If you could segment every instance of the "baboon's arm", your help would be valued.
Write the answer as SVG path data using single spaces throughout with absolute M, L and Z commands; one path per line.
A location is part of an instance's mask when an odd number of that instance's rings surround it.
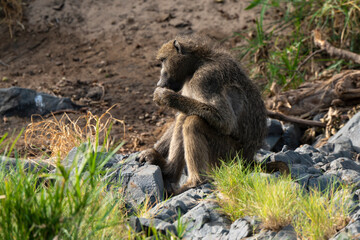
M 183 113 L 187 115 L 196 115 L 202 118 L 207 121 L 209 125 L 222 132 L 222 134 L 229 135 L 231 134 L 232 119 L 227 119 L 223 116 L 230 114 L 222 114 L 220 113 L 226 111 L 226 109 L 219 110 L 212 105 L 204 103 L 194 99 L 178 94 L 171 90 L 164 88 L 156 88 L 154 95 L 154 101 L 159 105 L 163 106 L 167 106 Z M 221 107 L 226 108 L 225 105 Z

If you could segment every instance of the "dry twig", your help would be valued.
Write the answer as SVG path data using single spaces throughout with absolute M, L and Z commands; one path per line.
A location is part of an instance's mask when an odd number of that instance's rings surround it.
M 307 126 L 316 127 L 326 127 L 326 124 L 318 121 L 308 120 L 285 115 L 280 113 L 268 110 L 267 111 L 267 115 L 272 118 L 282 121 L 294 123 L 304 126 L 309 127 Z
M 335 57 L 342 58 L 340 59 L 350 60 L 356 63 L 360 64 L 360 55 L 357 54 L 344 49 L 340 49 L 333 46 L 327 41 L 324 38 L 319 30 L 315 30 L 313 31 L 314 39 L 314 44 L 322 49 L 326 50 L 326 51 L 330 56 Z

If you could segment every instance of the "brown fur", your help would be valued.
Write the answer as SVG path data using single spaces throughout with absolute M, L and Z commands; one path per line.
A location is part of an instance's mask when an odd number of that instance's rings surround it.
M 158 53 L 157 58 L 162 61 L 163 67 L 158 85 L 154 93 L 154 100 L 157 105 L 170 107 L 178 112 L 174 123 L 154 146 L 154 148 L 143 151 L 140 155 L 140 161 L 146 161 L 160 166 L 168 191 L 176 193 L 182 192 L 201 183 L 205 180 L 204 175 L 212 167 L 219 163 L 219 158 L 225 159 L 231 157 L 240 152 L 247 163 L 253 163 L 254 152 L 261 146 L 266 133 L 266 111 L 258 89 L 246 75 L 234 58 L 219 46 L 213 43 L 209 39 L 197 36 L 179 37 L 163 45 Z M 188 172 L 188 179 L 185 185 L 174 191 L 170 186 L 178 183 L 183 169 L 186 164 Z

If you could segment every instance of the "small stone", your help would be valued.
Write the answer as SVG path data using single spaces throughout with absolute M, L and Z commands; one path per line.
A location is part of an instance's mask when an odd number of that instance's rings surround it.
M 3 78 L 2 76 L 2 81 L 8 81 L 10 79 L 8 77 L 4 76 Z
M 253 230 L 251 225 L 244 219 L 240 219 L 242 218 L 238 219 L 234 222 L 232 224 L 230 228 L 229 235 L 228 234 L 229 239 L 243 239 L 243 238 L 251 236 Z
M 101 67 L 98 71 L 98 73 L 106 73 L 106 70 L 102 68 Z
M 282 126 L 280 121 L 273 119 L 267 119 L 268 132 L 267 136 L 265 140 L 266 147 L 264 148 L 267 150 L 272 150 L 273 148 L 277 143 L 280 139 L 283 133 L 283 131 Z
M 301 154 L 297 152 L 295 152 L 291 150 L 288 150 L 284 152 L 281 152 L 271 155 L 270 158 L 271 161 L 281 161 L 291 165 L 294 164 L 303 164 L 308 166 L 312 166 L 313 164 L 313 162 L 311 158 L 308 154 Z
M 297 235 L 295 230 L 293 226 L 289 225 L 287 226 L 286 226 L 277 233 L 273 239 L 274 240 L 297 240 Z
M 143 218 L 139 218 L 140 224 L 145 233 L 149 232 L 148 229 L 152 227 L 164 234 L 165 234 L 168 232 L 172 233 L 175 235 L 177 235 L 177 231 L 175 226 L 173 224 L 160 220 L 156 218 L 151 219 Z
M 346 158 L 342 157 L 335 160 L 330 163 L 330 170 L 336 171 L 339 170 L 349 169 L 354 170 L 360 173 L 360 165 L 348 158 Z
M 136 232 L 141 232 L 142 228 L 139 218 L 135 216 L 131 216 L 129 220 L 129 226 Z
M 309 179 L 309 183 L 308 185 L 309 189 L 316 189 L 322 191 L 323 191 L 329 188 L 330 187 L 334 187 L 335 189 L 340 186 L 339 185 L 340 180 L 336 175 L 330 174 L 325 174 L 315 178 L 311 178 Z
M 180 218 L 180 221 L 187 223 L 184 238 L 187 239 L 220 239 L 228 235 L 229 231 L 230 222 L 227 217 L 223 215 L 216 210 L 219 206 L 213 202 L 202 202 L 192 209 Z M 177 221 L 173 223 L 177 226 Z
M 340 129 L 335 135 L 330 138 L 328 142 L 331 143 L 335 143 L 343 141 L 342 139 L 344 139 L 348 138 L 351 142 L 355 151 L 360 153 L 360 112 L 359 112 L 353 116 L 345 125 L 345 126 Z

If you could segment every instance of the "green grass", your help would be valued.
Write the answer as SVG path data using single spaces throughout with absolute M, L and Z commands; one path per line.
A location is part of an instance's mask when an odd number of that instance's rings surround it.
M 116 146 L 108 155 L 103 155 L 93 149 L 99 149 L 98 136 L 94 146 L 89 142 L 80 146 L 79 149 L 86 159 L 80 163 L 76 159 L 70 167 L 64 165 L 58 160 L 56 164 L 54 173 L 49 173 L 43 169 L 38 171 L 25 169 L 24 164 L 16 154 L 14 141 L 6 148 L 5 136 L 0 139 L 0 145 L 9 151 L 14 151 L 17 162 L 16 166 L 10 169 L 5 168 L 5 164 L 0 164 L 0 239 L 145 239 L 150 235 L 157 239 L 181 239 L 185 233 L 187 222 L 180 222 L 180 214 L 177 227 L 178 235 L 158 232 L 155 228 L 151 228 L 146 232 L 135 233 L 127 224 L 130 215 L 126 207 L 124 198 L 120 183 L 111 183 L 111 190 L 108 186 L 109 182 L 104 178 L 104 165 L 121 146 Z M 246 216 L 254 216 L 260 219 L 263 227 L 274 230 L 279 230 L 284 226 L 292 223 L 301 238 L 308 239 L 326 239 L 348 223 L 350 187 L 334 188 L 340 184 L 336 183 L 323 192 L 313 190 L 308 193 L 303 190 L 287 176 L 277 177 L 260 172 L 260 167 L 250 169 L 243 166 L 240 159 L 236 158 L 230 163 L 224 163 L 212 173 L 212 177 L 221 197 L 220 203 L 222 210 L 233 220 Z M 132 214 L 143 216 L 147 214 L 149 207 L 146 203 Z
M 307 192 L 294 182 L 290 176 L 283 176 L 277 177 L 267 174 L 261 173 L 259 166 L 251 169 L 244 167 L 241 163 L 241 159 L 236 158 L 229 163 L 222 163 L 220 167 L 212 172 L 211 176 L 218 191 L 220 196 L 219 203 L 223 212 L 227 214 L 233 221 L 241 217 L 248 216 L 253 216 L 260 219 L 262 227 L 276 231 L 287 225 L 292 224 L 295 228 L 301 239 L 326 239 L 348 223 L 348 215 L 350 211 L 350 188 L 346 186 L 341 186 L 341 188 L 335 188 L 337 183 L 331 186 L 324 192 L 313 189 L 309 192 Z
M 337 189 L 334 184 L 324 192 L 313 190 L 308 193 L 301 196 L 300 200 L 299 212 L 294 223 L 295 229 L 302 234 L 303 238 L 308 239 L 328 239 L 334 235 L 339 230 L 346 226 L 349 221 L 348 215 L 350 211 L 350 199 L 351 193 L 349 188 Z
M 109 180 L 104 177 L 106 172 L 103 167 L 123 144 L 111 147 L 112 151 L 105 155 L 101 153 L 106 149 L 99 146 L 99 120 L 96 125 L 96 132 L 95 141 L 89 139 L 88 144 L 83 144 L 78 147 L 79 151 L 71 166 L 64 166 L 59 157 L 55 167 L 55 172 L 51 173 L 44 169 L 33 170 L 25 169 L 25 165 L 14 149 L 17 140 L 10 142 L 6 140 L 7 134 L 0 138 L 0 145 L 3 149 L 3 158 L 7 158 L 10 154 L 16 158 L 16 166 L 9 168 L 1 161 L 0 166 L 0 239 L 145 239 L 150 235 L 157 239 L 180 239 L 184 232 L 186 225 L 180 222 L 177 227 L 179 232 L 178 236 L 168 233 L 162 233 L 151 227 L 148 232 L 135 233 L 127 224 L 130 215 L 124 199 L 121 182 L 109 184 Z M 145 203 L 133 214 L 145 217 L 149 208 L 149 204 Z M 104 140 L 105 146 L 110 132 L 110 125 Z M 78 162 L 80 154 L 85 157 L 82 162 Z M 16 138 L 20 138 L 21 132 Z
M 118 190 L 108 191 L 107 187 L 108 183 L 102 179 L 104 165 L 120 146 L 99 162 L 98 153 L 93 151 L 93 146 L 89 143 L 85 149 L 85 161 L 78 166 L 76 160 L 71 168 L 65 168 L 58 160 L 55 173 L 49 174 L 45 170 L 35 171 L 25 169 L 22 160 L 17 160 L 16 168 L 6 169 L 4 164 L 0 165 L 0 220 L 0 239 L 97 239 L 120 238 L 127 234 L 126 221 L 127 214 L 122 193 Z
M 327 59 L 325 54 L 317 54 L 312 57 L 311 61 L 304 61 L 310 54 L 317 50 L 312 41 L 312 30 L 318 29 L 326 35 L 328 41 L 335 46 L 359 53 L 360 49 L 358 42 L 360 41 L 360 0 L 253 0 L 246 9 L 249 10 L 255 7 L 260 7 L 261 10 L 255 26 L 246 31 L 235 33 L 235 36 L 240 36 L 245 43 L 235 49 L 244 63 L 248 65 L 251 70 L 250 74 L 252 78 L 260 81 L 267 91 L 274 82 L 285 90 L 289 88 L 296 88 L 307 79 L 314 79 L 316 75 L 321 75 L 323 71 L 334 71 L 338 72 L 343 69 L 356 68 L 360 66 L 338 59 Z M 270 16 L 278 16 L 276 20 L 265 16 L 268 11 Z

